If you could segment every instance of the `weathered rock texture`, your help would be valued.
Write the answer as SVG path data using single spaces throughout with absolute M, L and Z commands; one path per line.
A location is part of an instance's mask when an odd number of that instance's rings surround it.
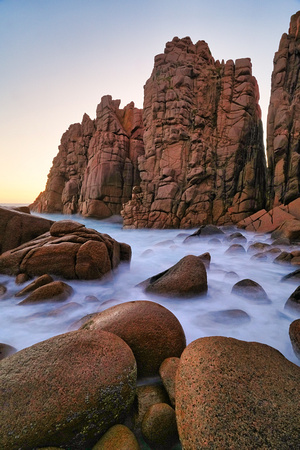
M 300 143 L 299 139 L 300 127 L 300 80 L 299 76 L 300 58 L 300 10 L 291 19 L 290 26 L 288 34 L 284 33 L 280 42 L 278 52 L 275 53 L 274 62 L 274 67 L 272 75 L 271 95 L 268 115 L 267 146 L 268 164 L 270 172 L 270 180 L 271 204 L 277 205 L 281 203 L 287 204 L 300 196 L 300 187 L 299 183 L 300 167 Z
M 132 201 L 126 204 L 122 212 L 125 227 L 139 228 L 146 227 L 164 228 L 171 227 L 186 228 L 208 223 L 222 224 L 239 221 L 261 208 L 264 203 L 265 189 L 265 160 L 262 136 L 261 113 L 258 104 L 259 94 L 256 80 L 252 75 L 251 60 L 248 58 L 225 62 L 214 61 L 207 44 L 203 41 L 193 44 L 189 37 L 182 39 L 176 38 L 166 44 L 165 53 L 156 56 L 153 72 L 145 86 L 144 111 L 144 135 L 145 155 L 139 158 L 139 167 L 141 179 L 141 191 L 134 190 Z
M 71 449 L 90 449 L 109 428 L 123 420 L 134 399 L 136 380 L 136 363 L 132 352 L 125 342 L 114 334 L 96 330 L 92 331 L 77 331 L 57 336 L 29 347 L 1 361 L 0 366 L 0 393 L 1 397 L 0 420 L 1 425 L 0 442 L 1 449 L 29 449 L 53 446 Z
M 0 207 L 0 254 L 14 248 L 19 246 L 24 243 L 48 231 L 53 223 L 53 221 L 41 218 L 24 212 L 11 209 L 4 207 Z
M 61 212 L 66 214 L 81 213 L 86 216 L 93 216 L 99 218 L 103 218 L 120 213 L 122 203 L 127 202 L 131 197 L 132 187 L 140 182 L 137 166 L 137 157 L 144 152 L 142 137 L 142 111 L 137 109 L 132 102 L 123 109 L 119 109 L 120 100 L 112 100 L 111 96 L 104 96 L 97 108 L 97 115 L 95 120 L 91 120 L 89 116 L 85 114 L 81 123 L 74 124 L 63 134 L 58 154 L 54 159 L 52 167 L 49 173 L 45 191 L 41 193 L 31 206 L 32 210 L 51 213 L 56 212 Z
M 12 250 L 6 252 L 0 255 L 0 273 L 11 275 L 25 274 L 30 277 L 48 274 L 55 275 L 68 279 L 100 279 L 109 273 L 118 266 L 120 262 L 129 262 L 131 258 L 131 247 L 124 243 L 120 243 L 116 241 L 108 235 L 100 233 L 81 224 L 73 221 L 63 220 L 54 223 L 51 227 L 49 232 Z
M 182 354 L 176 376 L 176 418 L 182 447 L 186 450 L 210 448 L 219 449 L 248 449 L 252 448 L 283 449 L 299 448 L 300 431 L 299 424 L 295 418 L 298 414 L 299 406 L 299 392 L 300 368 L 289 361 L 275 349 L 266 345 L 254 342 L 246 342 L 224 337 L 206 337 L 192 342 Z

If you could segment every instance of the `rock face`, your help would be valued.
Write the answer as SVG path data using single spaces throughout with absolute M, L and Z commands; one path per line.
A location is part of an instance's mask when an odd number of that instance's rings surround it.
M 80 213 L 86 216 L 103 218 L 120 213 L 122 204 L 130 199 L 133 186 L 138 185 L 140 180 L 137 165 L 137 159 L 144 151 L 142 136 L 142 112 L 131 103 L 123 109 L 119 109 L 120 100 L 112 100 L 111 96 L 104 96 L 97 108 L 97 117 L 92 121 L 86 113 L 83 117 L 82 122 L 71 125 L 62 137 L 58 155 L 54 158 L 52 167 L 49 173 L 45 191 L 41 193 L 31 206 L 32 210 L 51 213 L 56 212 L 61 212 L 65 214 Z
M 265 192 L 265 161 L 262 134 L 261 115 L 258 103 L 259 94 L 256 80 L 252 75 L 251 60 L 248 58 L 224 62 L 215 61 L 205 41 L 199 41 L 194 45 L 188 37 L 183 39 L 175 38 L 166 44 L 165 52 L 155 57 L 155 62 L 152 74 L 145 86 L 144 109 L 144 135 L 145 155 L 140 157 L 138 163 L 141 179 L 140 191 L 134 190 L 132 200 L 125 205 L 122 213 L 125 227 L 138 228 L 148 227 L 163 228 L 179 227 L 184 228 L 197 226 L 208 223 L 223 224 L 239 221 L 263 207 Z
M 131 258 L 131 250 L 130 246 L 124 243 L 119 243 L 106 234 L 102 234 L 92 229 L 88 229 L 83 225 L 76 222 L 63 220 L 54 223 L 51 227 L 49 232 L 13 250 L 3 253 L 0 257 L 0 273 L 11 275 L 17 275 L 21 273 L 28 275 L 29 277 L 47 274 L 56 275 L 68 279 L 99 279 L 108 274 L 119 265 L 120 262 L 129 262 Z
M 226 449 L 233 448 L 243 448 L 287 449 L 299 447 L 300 431 L 296 418 L 299 407 L 299 392 L 300 368 L 284 358 L 278 351 L 266 345 L 253 342 L 246 342 L 224 337 L 209 337 L 196 340 L 189 345 L 182 354 L 176 376 L 176 416 L 179 434 L 182 446 L 185 450 L 208 448 Z
M 19 211 L 14 210 L 4 207 L 0 207 L 0 254 L 9 250 L 15 248 L 28 241 L 48 231 L 53 223 L 53 221 L 45 219 Z
M 300 80 L 299 76 L 300 58 L 300 35 L 299 31 L 300 19 L 300 10 L 296 14 L 291 17 L 290 26 L 288 34 L 284 33 L 280 42 L 278 52 L 275 53 L 272 77 L 271 96 L 268 114 L 267 139 L 267 152 L 271 183 L 270 187 L 271 201 L 275 206 L 281 203 L 285 205 L 300 196 L 299 178 L 300 168 L 300 145 L 299 141 L 300 123 Z
M 103 331 L 76 331 L 55 337 L 25 349 L 1 361 L 0 366 L 0 386 L 1 398 L 0 421 L 1 425 L 0 444 L 1 449 L 25 449 L 50 446 L 77 449 L 91 448 L 110 427 L 122 420 L 128 411 L 134 399 L 136 379 L 136 362 L 130 349 L 124 341 L 117 336 Z

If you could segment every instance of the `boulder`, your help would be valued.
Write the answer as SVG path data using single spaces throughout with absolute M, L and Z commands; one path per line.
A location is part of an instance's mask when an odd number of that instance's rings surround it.
M 142 434 L 145 440 L 149 445 L 162 450 L 171 448 L 178 439 L 175 411 L 171 406 L 165 403 L 158 403 L 149 407 L 142 421 Z
M 246 253 L 245 248 L 240 244 L 232 244 L 225 252 L 225 254 L 231 254 L 233 255 L 238 254 L 242 254 Z
M 132 352 L 125 342 L 116 335 L 99 330 L 89 331 L 85 330 L 72 332 L 57 336 L 24 349 L 0 362 L 0 385 L 1 399 L 0 420 L 1 424 L 0 447 L 6 449 L 46 447 L 53 446 L 79 450 L 92 447 L 109 428 L 123 419 L 133 403 L 136 381 L 136 363 Z
M 140 429 L 145 414 L 149 408 L 153 405 L 161 403 L 169 403 L 167 392 L 161 384 L 145 384 L 137 387 L 136 392 L 136 396 L 134 404 L 134 408 L 133 421 L 135 429 Z
M 231 309 L 229 310 L 211 311 L 206 313 L 202 315 L 197 316 L 197 322 L 202 326 L 208 326 L 212 323 L 214 324 L 227 325 L 231 327 L 234 326 L 243 325 L 247 323 L 251 320 L 250 316 L 244 311 L 239 309 Z
M 195 340 L 187 347 L 181 356 L 176 378 L 176 417 L 180 441 L 184 449 L 216 448 L 220 449 L 239 448 L 246 449 L 255 448 L 290 449 L 299 447 L 300 431 L 297 420 L 300 396 L 299 392 L 300 368 L 289 361 L 278 351 L 266 345 L 254 342 L 247 342 L 225 337 L 208 337 Z
M 0 207 L 0 254 L 17 247 L 49 231 L 53 221 L 35 216 L 24 212 L 18 211 L 4 207 Z
M 159 374 L 162 380 L 164 386 L 167 392 L 172 406 L 175 407 L 175 382 L 176 374 L 179 362 L 179 358 L 177 357 L 171 357 L 166 359 L 162 362 L 162 363 L 159 369 Z
M 300 359 L 300 319 L 296 319 L 298 320 L 293 321 L 290 326 L 289 329 L 289 334 L 293 349 L 296 356 Z
M 203 225 L 195 232 L 192 235 L 188 236 L 184 239 L 184 243 L 192 243 L 202 237 L 208 237 L 218 235 L 224 235 L 224 233 L 221 229 L 214 225 Z
M 294 220 L 289 220 L 284 222 L 273 232 L 271 236 L 273 239 L 284 238 L 288 239 L 290 243 L 299 242 L 300 240 L 300 220 L 296 219 L 292 219 Z
M 267 301 L 268 297 L 264 289 L 256 282 L 250 279 L 244 279 L 239 281 L 234 285 L 232 289 L 232 293 L 243 296 L 249 299 L 263 301 Z
M 0 283 L 0 298 L 4 296 L 6 294 L 7 290 L 6 286 L 4 284 Z
M 1 360 L 17 352 L 17 349 L 12 346 L 9 345 L 4 343 L 0 343 L 0 360 Z
M 86 322 L 81 328 L 91 330 L 100 329 L 114 333 L 123 339 L 131 348 L 135 356 L 137 363 L 139 376 L 148 376 L 157 375 L 161 363 L 167 358 L 173 356 L 179 357 L 186 345 L 185 335 L 181 325 L 176 317 L 166 308 L 156 303 L 148 301 L 133 301 L 120 304 L 107 309 L 93 316 L 90 321 Z
M 291 262 L 293 258 L 291 254 L 292 253 L 290 253 L 283 251 L 273 260 L 273 263 L 282 265 L 291 264 Z
M 131 258 L 131 249 L 129 245 L 117 242 L 109 236 L 87 228 L 81 224 L 76 222 L 63 220 L 52 225 L 49 232 L 33 240 L 28 242 L 17 248 L 6 252 L 0 256 L 0 273 L 11 275 L 16 275 L 23 273 L 30 277 L 48 274 L 55 275 L 67 279 L 100 279 L 110 274 L 112 270 L 118 266 L 120 262 L 129 262 Z
M 207 291 L 207 276 L 206 269 L 201 257 L 199 257 L 192 255 L 188 255 L 184 257 L 177 263 L 166 271 L 152 277 L 141 284 L 144 288 L 146 292 L 169 297 L 183 297 L 187 298 L 197 296 L 201 294 L 205 294 Z
M 35 304 L 41 302 L 62 302 L 68 299 L 73 293 L 73 289 L 67 284 L 61 281 L 55 281 L 47 283 L 46 285 L 39 287 L 32 292 L 23 300 L 18 305 L 24 305 Z
M 135 436 L 129 428 L 121 424 L 117 424 L 110 428 L 101 438 L 95 445 L 92 450 L 138 450 L 141 449 Z
M 54 281 L 52 277 L 50 275 L 46 274 L 41 276 L 36 279 L 31 283 L 25 287 L 20 291 L 15 294 L 15 297 L 21 297 L 33 291 L 38 288 Z

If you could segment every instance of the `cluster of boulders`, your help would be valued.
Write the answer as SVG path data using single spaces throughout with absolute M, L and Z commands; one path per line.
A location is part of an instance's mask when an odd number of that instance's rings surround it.
M 73 221 L 65 220 L 52 223 L 49 231 L 34 239 L 27 242 L 22 245 L 5 252 L 0 255 L 0 273 L 22 277 L 28 277 L 43 275 L 47 273 L 69 279 L 100 279 L 109 274 L 122 262 L 130 262 L 131 256 L 131 250 L 130 246 L 124 243 L 119 243 L 106 234 L 99 233 L 92 229 L 87 229 L 83 224 Z
M 288 360 L 276 350 L 266 345 L 222 337 L 199 338 L 186 346 L 185 334 L 180 323 L 170 310 L 152 301 L 131 301 L 110 307 L 98 313 L 90 314 L 73 324 L 70 331 L 19 351 L 8 345 L 0 344 L 0 396 L 3 400 L 0 412 L 0 447 L 12 449 L 50 448 L 77 449 L 137 449 L 147 447 L 155 450 L 184 448 L 191 449 L 212 446 L 219 448 L 297 448 L 300 438 L 300 432 L 296 421 L 299 399 L 300 368 Z M 66 283 L 54 277 L 77 278 L 79 273 L 96 273 L 99 279 L 107 272 L 99 268 L 98 247 L 81 261 L 87 271 L 62 268 L 66 263 L 66 246 L 95 244 L 106 250 L 107 258 L 101 257 L 101 262 L 110 261 L 110 269 L 115 268 L 120 261 L 130 261 L 130 248 L 77 222 L 62 221 L 51 224 L 49 232 L 0 256 L 0 266 L 23 282 L 25 276 L 35 278 L 16 294 L 22 305 L 44 301 L 63 302 L 64 306 L 71 305 L 72 288 Z M 156 295 L 183 298 L 204 295 L 207 290 L 207 273 L 210 263 L 210 253 L 197 256 L 188 255 L 171 268 L 144 281 L 140 287 Z M 239 232 L 226 233 L 213 225 L 201 228 L 184 240 L 187 247 L 199 239 L 226 239 L 230 246 L 245 244 L 245 237 Z M 268 297 L 262 286 L 252 280 L 237 280 L 231 292 L 257 302 L 267 302 Z M 244 324 L 251 319 L 244 311 L 236 309 L 207 313 L 203 320 Z M 300 356 L 300 318 L 290 325 L 290 335 L 295 354 Z M 248 252 L 273 255 L 270 250 L 275 247 L 269 244 L 257 242 L 248 247 Z M 287 301 L 285 307 L 299 312 L 300 295 L 298 287 Z M 36 258 L 41 269 L 36 273 L 30 258 Z M 53 263 L 61 253 L 65 263 Z M 44 260 L 34 253 L 41 251 L 43 258 L 50 249 L 49 255 Z M 4 286 L 1 296 L 7 295 Z M 52 251 L 55 246 L 61 250 Z
M 298 413 L 300 368 L 287 360 L 277 351 L 267 345 L 221 337 L 201 338 L 186 346 L 185 335 L 179 322 L 170 311 L 157 303 L 146 301 L 134 301 L 117 305 L 97 314 L 83 324 L 79 330 L 60 335 L 34 345 L 3 359 L 0 364 L 0 388 L 2 403 L 0 414 L 1 429 L 0 448 L 21 449 L 57 447 L 67 449 L 106 449 L 115 450 L 123 448 L 138 449 L 147 444 L 152 449 L 180 448 L 179 441 L 184 449 L 204 448 L 209 445 L 219 448 L 241 447 L 246 448 L 297 448 L 300 432 L 295 419 Z

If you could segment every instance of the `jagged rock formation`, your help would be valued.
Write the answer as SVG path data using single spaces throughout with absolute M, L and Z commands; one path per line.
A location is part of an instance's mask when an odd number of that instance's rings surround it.
M 289 32 L 288 34 L 283 34 L 279 45 L 279 49 L 274 58 L 274 66 L 272 77 L 271 95 L 268 116 L 267 145 L 268 164 L 270 173 L 270 207 L 282 204 L 287 204 L 300 196 L 300 143 L 299 139 L 300 127 L 300 80 L 299 76 L 300 60 L 300 10 L 296 14 L 291 17 Z
M 31 206 L 32 210 L 43 212 L 61 212 L 67 214 L 78 213 L 99 218 L 103 218 L 120 213 L 122 204 L 130 199 L 133 186 L 138 185 L 140 180 L 137 165 L 137 157 L 144 152 L 142 137 L 142 112 L 131 103 L 123 109 L 119 109 L 120 100 L 112 100 L 111 96 L 104 96 L 97 108 L 97 115 L 95 120 L 91 120 L 89 116 L 85 114 L 81 123 L 74 124 L 63 134 L 58 154 L 53 161 L 53 165 L 50 171 L 45 191 L 41 193 Z
M 252 75 L 251 62 L 249 58 L 223 62 L 215 61 L 205 41 L 199 41 L 194 45 L 188 37 L 183 39 L 176 38 L 166 44 L 165 53 L 156 56 L 153 72 L 145 87 L 144 110 L 144 135 L 145 155 L 139 158 L 139 166 L 141 181 L 140 190 L 134 188 L 132 200 L 126 204 L 122 212 L 125 227 L 139 228 L 144 227 L 153 227 L 157 228 L 176 227 L 186 228 L 208 223 L 223 224 L 237 222 L 263 207 L 265 200 L 265 162 L 260 109 L 258 105 L 259 94 L 256 80 Z

